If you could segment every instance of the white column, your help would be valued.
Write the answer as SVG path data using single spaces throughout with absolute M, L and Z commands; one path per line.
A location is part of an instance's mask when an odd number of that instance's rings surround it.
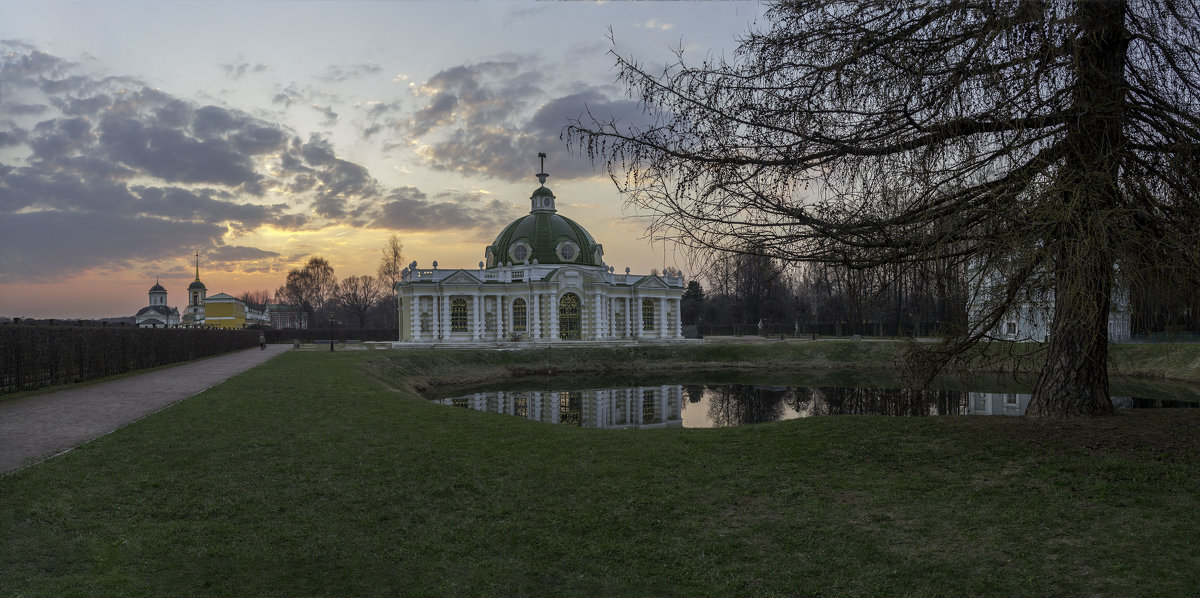
M 659 393 L 659 405 L 660 423 L 665 423 L 669 418 L 670 411 L 669 410 L 669 399 L 670 395 L 668 386 L 660 386 Z
M 681 307 L 681 298 L 677 297 L 672 299 L 672 302 L 675 307 L 675 316 L 672 321 L 674 330 L 673 338 L 677 339 L 682 338 Z
M 495 297 L 496 303 L 497 331 L 497 340 L 503 341 L 507 337 L 506 314 L 505 316 L 507 299 L 506 295 L 502 294 Z
M 439 338 L 447 341 L 450 337 L 450 311 L 449 307 L 450 297 L 444 294 L 441 296 L 440 307 L 441 307 L 439 320 L 441 324 L 441 328 Z
M 655 299 L 656 307 L 656 311 L 658 312 L 659 326 L 659 337 L 664 339 L 667 338 L 667 320 L 666 322 L 667 309 L 666 298 Z
M 479 341 L 480 339 L 481 329 L 484 324 L 484 319 L 482 311 L 482 302 L 478 291 L 472 292 L 473 306 L 472 320 L 474 324 L 472 328 L 473 332 L 473 341 Z
M 541 326 L 539 293 L 532 293 L 527 308 L 527 328 L 532 339 L 540 339 L 541 335 Z
M 606 296 L 604 298 L 605 307 L 604 332 L 606 338 L 611 338 L 613 334 L 612 310 L 613 298 Z
M 419 341 L 421 332 L 420 327 L 420 296 L 414 292 L 410 300 L 410 310 L 411 314 L 410 327 L 410 338 L 415 341 Z
M 592 333 L 592 338 L 598 340 L 603 338 L 602 323 L 602 314 L 604 302 L 604 299 L 601 294 L 597 292 L 594 303 L 595 304 L 593 318 L 592 317 L 594 323 Z
M 548 311 L 548 317 L 550 321 L 550 328 L 549 338 L 552 340 L 559 340 L 559 334 L 558 302 L 554 300 L 554 294 L 547 295 Z
M 631 307 L 632 297 L 628 296 L 624 298 L 625 306 L 625 336 L 628 340 L 632 336 L 631 323 Z

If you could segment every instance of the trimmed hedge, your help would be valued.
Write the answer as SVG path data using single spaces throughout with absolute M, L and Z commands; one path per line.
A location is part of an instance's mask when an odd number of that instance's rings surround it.
M 85 327 L 0 325 L 0 394 L 35 389 L 46 386 L 74 383 L 224 353 L 258 345 L 258 331 L 209 329 L 146 329 L 130 327 Z

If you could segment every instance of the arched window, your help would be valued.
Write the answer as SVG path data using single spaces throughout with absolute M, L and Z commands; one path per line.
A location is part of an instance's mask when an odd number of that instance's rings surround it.
M 522 298 L 517 298 L 512 305 L 512 331 L 526 331 L 526 301 Z
M 654 303 L 652 299 L 644 299 L 642 302 L 642 308 L 643 330 L 653 330 L 655 317 L 654 310 Z
M 467 302 L 465 298 L 452 298 L 450 303 L 451 307 L 451 332 L 465 332 L 468 330 L 467 325 Z
M 566 293 L 560 298 L 559 305 L 559 335 L 561 340 L 577 340 L 581 339 L 581 304 L 579 297 L 573 293 Z
M 643 394 L 642 409 L 643 423 L 648 424 L 656 422 L 656 407 L 657 403 L 654 390 L 652 389 L 644 389 Z

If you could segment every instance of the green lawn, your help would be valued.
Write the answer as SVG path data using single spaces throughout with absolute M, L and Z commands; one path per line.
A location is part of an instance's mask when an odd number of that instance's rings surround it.
M 948 417 L 938 418 L 836 417 L 716 430 L 592 430 L 550 425 L 428 404 L 414 392 L 451 381 L 468 384 L 485 372 L 529 373 L 549 368 L 542 358 L 519 353 L 362 352 L 291 352 L 158 414 L 47 462 L 0 478 L 0 596 L 806 596 L 1192 596 L 1200 592 L 1200 409 L 1148 411 L 1095 420 L 1043 421 L 1018 418 Z M 623 354 L 575 353 L 563 362 L 618 368 Z M 707 360 L 659 348 L 662 354 L 627 355 L 681 364 Z M 709 361 L 769 361 L 731 351 Z

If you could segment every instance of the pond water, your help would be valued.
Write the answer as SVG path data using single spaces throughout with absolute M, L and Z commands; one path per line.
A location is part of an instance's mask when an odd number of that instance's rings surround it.
M 769 422 L 804 417 L 831 415 L 882 415 L 905 416 L 954 415 L 1022 415 L 1031 397 L 1022 393 L 872 388 L 783 386 L 744 384 L 666 384 L 617 388 L 559 390 L 504 390 L 477 392 L 468 395 L 434 400 L 440 404 L 520 417 L 536 421 L 594 428 L 659 428 L 668 427 L 709 428 Z M 1115 396 L 1111 399 L 1118 408 L 1130 409 L 1175 407 L 1198 408 L 1200 402 Z

